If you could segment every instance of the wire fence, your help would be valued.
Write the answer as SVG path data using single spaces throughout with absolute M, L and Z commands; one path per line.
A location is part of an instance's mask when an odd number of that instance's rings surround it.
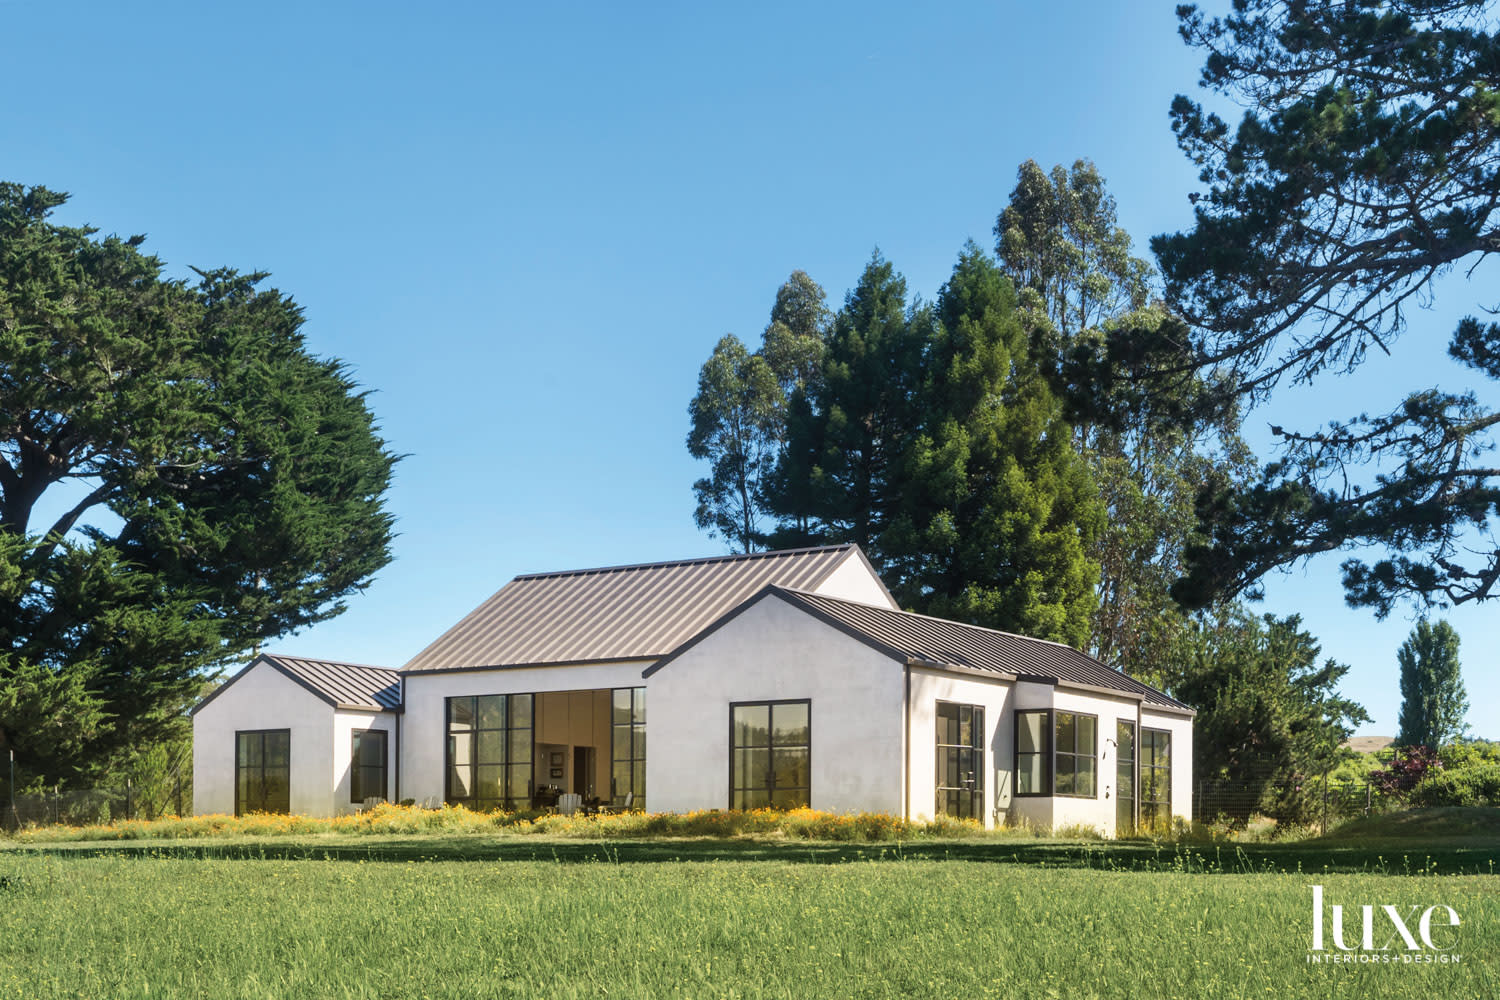
M 1254 778 L 1239 781 L 1200 779 L 1194 785 L 1193 819 L 1204 824 L 1226 821 L 1243 822 L 1253 815 L 1262 814 L 1286 821 L 1319 826 L 1323 832 L 1336 823 L 1350 818 L 1388 811 L 1399 803 L 1371 778 L 1334 778 L 1331 771 L 1298 779 L 1274 781 Z
M 120 820 L 151 820 L 167 815 L 184 815 L 192 808 L 192 770 L 190 756 L 184 755 L 156 766 L 138 766 L 114 783 L 85 787 L 66 787 L 60 784 L 42 785 L 19 767 L 14 768 L 14 778 L 5 769 L 5 760 L 0 760 L 0 828 L 10 833 L 21 827 L 51 824 L 86 825 L 107 823 Z

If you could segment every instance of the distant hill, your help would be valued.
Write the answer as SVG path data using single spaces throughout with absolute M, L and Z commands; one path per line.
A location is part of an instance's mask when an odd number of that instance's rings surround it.
M 1386 749 L 1395 743 L 1395 738 L 1387 736 L 1357 736 L 1349 739 L 1343 745 L 1361 753 L 1371 753 Z

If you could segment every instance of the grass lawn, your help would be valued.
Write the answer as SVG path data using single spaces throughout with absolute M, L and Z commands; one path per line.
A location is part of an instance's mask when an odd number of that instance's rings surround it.
M 1500 881 L 1493 877 L 1496 840 L 1450 822 L 1404 838 L 1402 830 L 1366 830 L 1354 846 L 1337 840 L 1220 848 L 974 840 L 857 844 L 764 839 L 619 841 L 465 835 L 353 836 L 14 845 L 0 852 L 0 997 L 1037 997 L 1220 997 L 1500 997 Z M 1460 964 L 1309 965 L 1313 883 L 1324 885 L 1327 904 L 1344 904 L 1356 931 L 1360 904 L 1454 907 L 1463 924 L 1445 933 Z

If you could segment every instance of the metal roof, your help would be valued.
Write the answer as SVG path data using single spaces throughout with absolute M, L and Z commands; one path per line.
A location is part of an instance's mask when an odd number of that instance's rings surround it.
M 279 655 L 261 654 L 237 674 L 196 705 L 192 711 L 196 713 L 260 663 L 264 663 L 280 672 L 335 708 L 364 711 L 397 711 L 401 709 L 399 673 L 393 669 L 325 660 L 317 660 Z
M 529 665 L 656 659 L 664 656 L 769 584 L 813 590 L 849 558 L 865 559 L 856 545 L 845 545 L 518 576 L 409 661 L 403 672 Z
M 792 588 L 773 586 L 766 590 L 900 659 L 942 667 L 957 667 L 1006 675 L 1022 679 L 1104 688 L 1140 698 L 1144 704 L 1180 711 L 1193 709 L 1088 655 L 1063 644 L 917 614 L 844 600 Z

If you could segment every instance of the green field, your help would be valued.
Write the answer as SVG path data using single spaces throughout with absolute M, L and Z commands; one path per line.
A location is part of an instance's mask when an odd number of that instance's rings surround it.
M 1338 873 L 1336 844 L 1314 844 L 1278 857 L 1132 845 L 933 842 L 913 845 L 721 841 L 587 842 L 531 838 L 367 837 L 23 846 L 0 852 L 0 997 L 990 997 L 1216 997 L 1485 998 L 1500 995 L 1500 883 L 1491 874 L 1433 875 L 1432 870 L 1491 871 L 1495 847 L 1450 845 L 1464 864 L 1436 863 L 1421 849 L 1360 858 L 1361 874 Z M 1449 934 L 1460 964 L 1309 966 L 1313 883 L 1324 885 L 1330 904 L 1452 905 L 1464 923 Z

